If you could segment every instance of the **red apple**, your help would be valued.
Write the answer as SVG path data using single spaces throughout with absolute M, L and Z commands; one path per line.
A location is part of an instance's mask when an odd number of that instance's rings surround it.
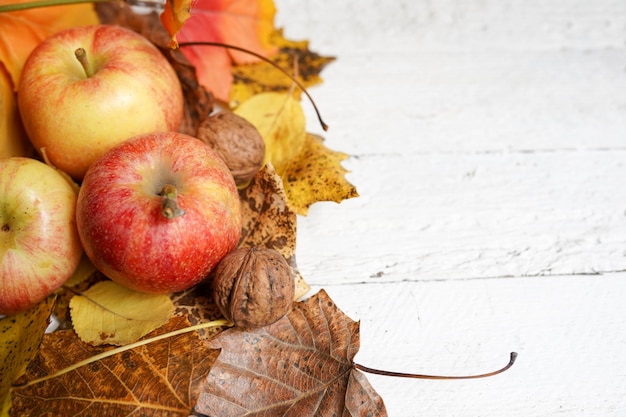
M 181 85 L 173 68 L 155 46 L 137 33 L 121 27 L 109 25 L 97 25 L 69 29 L 58 33 L 45 40 L 32 51 L 24 65 L 18 90 L 18 105 L 27 134 L 37 150 L 44 148 L 51 164 L 68 173 L 76 180 L 80 181 L 90 164 L 107 149 L 133 136 L 154 131 L 178 130 L 183 116 L 183 98 Z
M 58 288 L 70 277 L 80 261 L 82 250 L 75 223 L 76 192 L 66 177 L 53 168 L 37 160 L 23 157 L 0 158 L 0 315 L 13 314 L 33 306 L 44 299 Z
M 141 135 L 116 146 L 105 153 L 94 162 L 85 175 L 78 197 L 77 208 L 77 223 L 80 237 L 87 255 L 98 269 L 111 279 L 132 289 L 152 293 L 169 293 L 184 290 L 203 280 L 222 258 L 236 247 L 239 241 L 242 223 L 240 202 L 233 176 L 219 155 L 199 139 L 175 132 L 165 132 Z

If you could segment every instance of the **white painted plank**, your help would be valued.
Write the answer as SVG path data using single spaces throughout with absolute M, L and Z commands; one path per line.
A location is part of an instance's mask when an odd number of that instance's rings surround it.
M 321 1 L 306 3 L 277 0 L 279 26 L 284 26 L 287 36 L 310 39 L 313 50 L 339 58 L 324 71 L 325 84 L 311 90 L 332 129 L 324 134 L 330 147 L 354 155 L 345 165 L 353 172 L 347 177 L 356 184 L 362 197 L 341 203 L 317 203 L 298 225 L 298 262 L 305 278 L 318 289 L 322 286 L 349 316 L 361 321 L 362 347 L 356 361 L 372 367 L 409 372 L 455 374 L 482 372 L 503 366 L 511 349 L 520 353 L 517 365 L 507 373 L 490 379 L 466 381 L 418 381 L 368 376 L 387 404 L 389 416 L 626 416 L 626 369 L 620 356 L 626 347 L 625 313 L 626 271 L 626 82 L 626 3 L 620 0 L 583 1 L 557 0 L 551 2 L 515 0 L 352 2 Z M 306 103 L 311 130 L 321 133 Z
M 350 177 L 357 185 L 362 197 L 337 205 L 328 203 L 319 207 L 313 206 L 308 217 L 299 219 L 297 253 L 301 272 L 312 283 L 449 279 L 454 278 L 593 273 L 626 269 L 626 194 L 623 189 L 626 176 L 626 151 L 561 151 L 557 152 L 408 155 L 366 156 L 350 162 L 354 174 Z
M 455 381 L 405 380 L 368 374 L 370 381 L 386 402 L 390 416 L 622 416 L 626 414 L 626 367 L 622 358 L 626 341 L 626 317 L 623 297 L 626 292 L 626 273 L 601 276 L 571 276 L 544 278 L 481 279 L 460 281 L 378 284 L 355 286 L 325 285 L 325 289 L 346 314 L 361 322 L 361 349 L 355 361 L 367 366 L 395 371 L 453 375 L 479 373 L 497 369 L 507 363 L 510 350 L 519 352 L 518 362 L 507 373 L 481 380 Z
M 354 155 L 406 152 L 463 152 L 468 151 L 625 148 L 626 112 L 626 76 L 624 69 L 624 50 L 578 51 L 472 51 L 440 52 L 414 50 L 402 52 L 385 50 L 386 46 L 380 41 L 374 46 L 356 51 L 345 51 L 324 71 L 325 83 L 311 91 L 330 127 L 324 135 L 331 145 Z M 311 112 L 311 107 L 305 103 L 311 130 L 321 133 Z
M 325 135 L 331 144 L 353 155 L 402 151 L 451 152 L 520 149 L 565 149 L 625 147 L 626 75 L 624 65 L 626 34 L 626 2 L 605 0 L 600 2 L 567 1 L 541 2 L 514 1 L 468 2 L 390 2 L 383 8 L 374 2 L 318 2 L 307 4 L 277 1 L 279 23 L 283 25 L 288 36 L 311 39 L 312 48 L 323 54 L 336 55 L 339 59 L 324 71 L 325 83 L 312 92 L 331 128 Z M 310 106 L 306 106 L 313 131 L 320 132 Z
M 573 47 L 579 49 L 623 48 L 625 25 L 626 6 L 622 0 L 600 0 L 591 2 L 583 0 L 555 0 L 548 2 L 540 0 L 472 0 L 468 1 L 440 0 L 395 0 L 384 3 L 368 0 L 357 2 L 338 2 L 331 0 L 319 0 L 315 2 L 299 2 L 291 0 L 275 0 L 278 9 L 277 23 L 294 36 L 310 39 L 314 45 L 326 48 L 349 49 L 368 49 L 368 43 L 384 35 L 388 39 L 405 34 L 414 34 L 414 44 L 424 47 L 455 49 L 508 49 L 525 48 L 556 49 Z M 406 45 L 390 42 L 388 48 L 406 49 Z

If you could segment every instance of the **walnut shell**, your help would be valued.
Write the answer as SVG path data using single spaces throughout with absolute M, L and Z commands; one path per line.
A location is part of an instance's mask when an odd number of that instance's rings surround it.
M 219 153 L 230 170 L 238 186 L 247 184 L 263 165 L 265 154 L 265 142 L 255 126 L 245 119 L 229 111 L 220 111 L 206 118 L 200 125 L 196 136 L 210 146 Z
M 273 323 L 282 317 L 291 310 L 295 295 L 295 285 L 290 266 L 281 254 L 272 249 L 255 247 L 251 248 L 240 248 L 227 254 L 220 262 L 216 268 L 212 284 L 214 300 L 224 317 L 240 327 L 262 327 Z

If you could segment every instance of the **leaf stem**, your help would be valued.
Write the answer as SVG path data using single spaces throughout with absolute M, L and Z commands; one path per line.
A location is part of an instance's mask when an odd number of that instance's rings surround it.
M 315 102 L 303 84 L 295 77 L 289 73 L 273 61 L 262 55 L 244 48 L 219 42 L 201 41 L 192 41 L 188 42 L 180 42 L 178 47 L 197 46 L 210 46 L 221 47 L 231 49 L 249 54 L 269 64 L 290 78 L 303 92 L 307 97 L 311 103 L 317 116 L 318 120 L 324 131 L 327 131 L 329 127 L 323 120 Z
M 517 357 L 517 352 L 510 352 L 510 359 L 508 364 L 502 368 L 498 370 L 482 374 L 461 376 L 445 376 L 431 375 L 415 374 L 395 372 L 380 370 L 366 367 L 358 364 L 354 364 L 355 368 L 368 373 L 386 376 L 409 378 L 423 379 L 446 380 L 474 379 L 481 378 L 490 377 L 504 372 L 513 366 Z
M 0 13 L 17 11 L 35 8 L 47 7 L 63 5 L 68 5 L 86 3 L 111 2 L 116 0 L 38 0 L 40 1 L 26 2 L 27 3 L 8 4 L 0 5 Z
M 140 340 L 130 344 L 106 351 L 69 366 L 49 375 L 33 380 L 21 385 L 13 385 L 13 388 L 24 388 L 30 386 L 55 378 L 79 368 L 89 364 L 126 351 L 151 343 L 190 332 L 206 328 L 225 326 L 232 327 L 233 323 L 225 319 L 220 319 L 187 327 L 146 339 Z

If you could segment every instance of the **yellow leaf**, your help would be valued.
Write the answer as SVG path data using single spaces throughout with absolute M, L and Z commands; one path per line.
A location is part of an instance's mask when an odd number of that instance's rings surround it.
M 234 112 L 247 120 L 255 126 L 263 138 L 266 146 L 265 163 L 271 161 L 277 173 L 282 174 L 290 161 L 300 154 L 305 142 L 306 134 L 306 120 L 300 102 L 290 94 L 284 93 L 269 92 L 255 95 L 236 108 Z
M 36 354 L 49 322 L 49 317 L 55 301 L 55 295 L 50 297 L 29 309 L 14 315 L 3 317 L 0 322 L 0 416 L 4 416 L 10 403 L 9 396 L 12 383 L 17 377 L 23 373 Z
M 285 71 L 295 76 L 301 84 L 308 88 L 322 82 L 320 74 L 326 65 L 334 61 L 334 57 L 323 56 L 311 51 L 307 40 L 297 41 L 289 40 L 284 37 L 282 28 L 274 31 L 270 37 L 270 43 L 278 49 L 278 53 L 272 56 L 271 60 Z M 231 106 L 235 106 L 256 94 L 269 91 L 286 92 L 293 86 L 293 80 L 267 62 L 259 62 L 242 65 L 232 66 L 233 84 L 231 89 L 230 100 Z M 299 98 L 300 91 L 296 88 L 295 95 Z
M 190 16 L 190 12 L 192 5 L 192 0 L 167 0 L 165 5 L 164 10 L 160 16 L 161 23 L 171 36 L 170 48 L 178 48 L 178 43 L 176 35 L 182 28 L 186 20 L 188 20 Z
M 166 323 L 174 311 L 174 306 L 170 299 L 167 295 L 158 295 L 136 292 L 111 281 L 103 281 L 94 285 L 79 296 L 73 297 L 70 302 L 71 317 L 74 328 L 81 341 L 94 345 L 100 345 L 104 344 L 121 345 L 132 343 Z
M 321 137 L 311 134 L 307 134 L 304 148 L 297 158 L 293 159 L 286 168 L 282 176 L 285 190 L 289 203 L 298 214 L 306 215 L 311 204 L 321 201 L 329 201 L 340 202 L 346 199 L 358 196 L 356 188 L 345 179 L 345 175 L 348 171 L 341 166 L 341 162 L 348 158 L 347 154 L 330 150 L 325 146 Z

